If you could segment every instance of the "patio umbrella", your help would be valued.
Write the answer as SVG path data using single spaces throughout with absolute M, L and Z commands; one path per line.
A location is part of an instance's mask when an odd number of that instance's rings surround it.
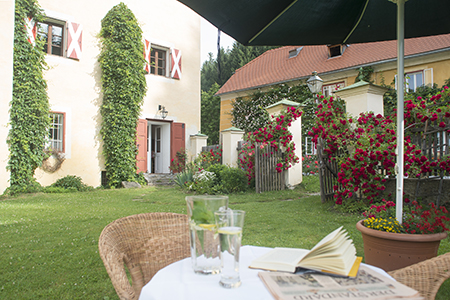
M 450 33 L 450 22 L 447 15 L 450 10 L 450 0 L 287 0 L 179 0 L 202 16 L 222 31 L 231 36 L 244 45 L 270 45 L 274 46 L 291 45 L 301 45 L 346 44 L 372 42 L 387 40 L 398 40 L 397 74 L 404 74 L 404 38 L 409 38 Z M 396 218 L 401 223 L 403 190 L 403 163 L 404 125 L 403 114 L 399 113 L 397 124 L 397 180 L 396 195 L 397 207 Z M 399 82 L 397 91 L 398 111 L 403 113 L 404 106 L 404 76 L 398 76 Z

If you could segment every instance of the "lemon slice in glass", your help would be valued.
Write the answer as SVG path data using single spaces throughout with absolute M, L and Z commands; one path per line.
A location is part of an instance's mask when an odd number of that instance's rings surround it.
M 242 230 L 242 228 L 238 227 L 221 227 L 223 228 L 219 228 L 218 231 L 221 234 L 229 234 L 227 235 L 241 234 Z
M 199 224 L 198 226 L 204 229 L 210 230 L 210 231 L 214 229 L 215 228 L 215 224 Z

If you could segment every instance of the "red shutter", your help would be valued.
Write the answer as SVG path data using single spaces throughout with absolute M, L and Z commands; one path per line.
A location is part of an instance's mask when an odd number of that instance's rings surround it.
M 144 39 L 144 57 L 145 61 L 144 70 L 148 73 L 150 73 L 150 62 L 151 48 L 151 44 L 148 40 Z
M 33 19 L 31 18 L 33 17 L 27 17 L 29 18 L 24 18 L 26 32 L 27 36 L 27 40 L 34 46 L 35 46 L 35 43 L 37 31 L 37 25 Z
M 176 49 L 172 49 L 171 54 L 171 77 L 177 79 L 181 79 L 181 51 Z
M 71 22 L 68 22 L 67 25 L 68 30 L 67 49 L 67 57 L 79 60 L 80 58 L 81 60 L 82 46 L 82 25 L 80 24 L 75 23 Z
M 137 133 L 136 142 L 138 150 L 138 152 L 136 156 L 136 159 L 137 173 L 143 172 L 147 172 L 147 120 L 143 119 L 139 119 L 137 129 Z
M 176 153 L 186 147 L 185 142 L 185 124 L 183 123 L 179 123 L 173 122 L 171 126 L 171 153 L 170 157 L 171 161 L 176 158 Z

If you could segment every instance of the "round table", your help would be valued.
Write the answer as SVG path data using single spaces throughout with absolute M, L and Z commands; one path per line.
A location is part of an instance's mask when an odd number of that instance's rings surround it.
M 214 275 L 201 275 L 193 272 L 191 264 L 191 259 L 187 258 L 167 266 L 156 273 L 152 280 L 143 287 L 140 295 L 139 300 L 208 300 L 212 299 L 217 300 L 239 300 L 243 299 L 250 300 L 272 300 L 274 299 L 258 276 L 258 274 L 261 270 L 247 268 L 252 261 L 271 250 L 271 248 L 252 246 L 242 246 L 240 255 L 240 276 L 242 283 L 240 287 L 233 289 L 225 289 L 219 285 L 220 274 Z M 389 277 L 383 270 L 373 267 L 373 268 Z

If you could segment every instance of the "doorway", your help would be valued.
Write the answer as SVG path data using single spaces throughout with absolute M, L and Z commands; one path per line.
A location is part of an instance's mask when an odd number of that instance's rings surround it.
M 170 123 L 154 122 L 148 121 L 148 161 L 148 170 L 152 173 L 169 173 L 170 157 Z

